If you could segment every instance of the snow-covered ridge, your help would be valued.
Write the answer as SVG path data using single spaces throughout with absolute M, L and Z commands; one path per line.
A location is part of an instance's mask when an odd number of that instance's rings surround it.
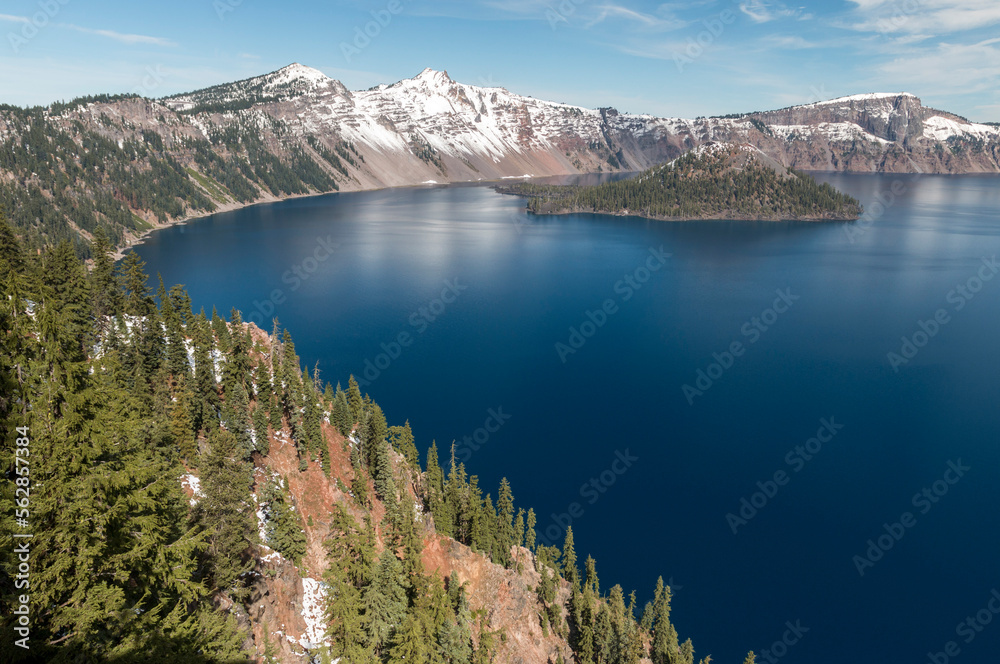
M 793 108 L 807 108 L 831 105 L 848 104 L 853 102 L 866 101 L 879 101 L 904 97 L 916 99 L 915 95 L 905 92 L 900 92 L 896 93 L 869 93 L 846 96 L 828 100 L 794 106 Z

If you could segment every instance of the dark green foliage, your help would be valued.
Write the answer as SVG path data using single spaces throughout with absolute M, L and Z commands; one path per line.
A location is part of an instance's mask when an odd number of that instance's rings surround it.
M 248 556 L 250 547 L 257 542 L 257 523 L 250 491 L 252 482 L 251 466 L 244 461 L 244 453 L 233 433 L 216 428 L 210 433 L 208 453 L 201 464 L 201 483 L 205 496 L 198 504 L 198 515 L 209 531 L 209 549 L 214 585 L 219 589 L 239 592 L 238 577 L 254 567 Z
M 260 505 L 265 506 L 266 515 L 265 536 L 269 546 L 297 565 L 306 553 L 306 539 L 300 514 L 296 511 L 289 494 L 284 488 L 285 482 L 271 481 L 264 488 L 259 498 Z
M 178 436 L 193 444 L 192 424 L 183 414 L 186 399 L 184 382 L 167 384 L 163 379 L 155 391 L 149 377 L 135 378 L 151 365 L 140 353 L 164 347 L 149 341 L 159 316 L 135 324 L 134 333 L 113 344 L 100 334 L 96 314 L 114 316 L 117 294 L 92 291 L 117 287 L 107 264 L 96 263 L 99 273 L 88 280 L 67 243 L 43 256 L 28 259 L 0 220 L 0 323 L 0 367 L 3 373 L 0 406 L 3 474 L 0 478 L 3 497 L 12 497 L 14 427 L 30 428 L 30 477 L 36 490 L 31 491 L 32 569 L 32 605 L 40 609 L 32 617 L 31 654 L 38 661 L 176 661 L 200 652 L 204 661 L 240 661 L 240 637 L 232 620 L 214 611 L 204 569 L 215 557 L 203 522 L 192 518 L 178 479 L 182 473 Z M 5 633 L 12 634 L 10 521 L 5 513 L 1 529 L 4 553 L 0 554 L 0 622 Z M 85 353 L 92 339 L 103 347 L 100 362 L 92 362 Z M 116 334 L 125 327 L 104 319 L 104 331 Z M 24 297 L 34 301 L 34 317 L 25 315 Z M 131 305 L 137 309 L 148 305 L 141 294 Z M 132 282 L 144 282 L 146 277 L 132 274 Z M 98 258 L 107 248 L 97 247 Z
M 690 152 L 671 163 L 654 167 L 633 178 L 589 186 L 564 186 L 521 183 L 498 187 L 498 191 L 530 197 L 527 210 L 537 213 L 585 212 L 626 213 L 652 218 L 675 219 L 699 218 L 770 219 L 856 219 L 863 211 L 858 201 L 825 183 L 819 184 L 806 174 L 790 171 L 780 173 L 743 154 L 738 147 L 700 154 Z
M 352 426 L 360 421 L 363 402 L 358 384 L 353 375 L 350 375 L 347 394 L 347 399 L 350 411 Z
M 417 472 L 420 472 L 419 459 L 419 453 L 415 444 L 413 435 L 408 419 L 403 426 L 393 426 L 389 428 L 390 442 L 393 448 L 404 456 L 410 468 Z
M 329 420 L 331 425 L 343 436 L 349 436 L 353 424 L 352 417 L 346 393 L 338 387 L 334 397 Z
M 377 654 L 381 655 L 402 622 L 407 608 L 407 599 L 405 591 L 400 582 L 403 577 L 403 568 L 400 562 L 390 550 L 386 549 L 381 555 L 373 576 L 372 582 L 364 591 L 362 603 L 364 614 L 364 627 L 367 634 L 367 646 Z

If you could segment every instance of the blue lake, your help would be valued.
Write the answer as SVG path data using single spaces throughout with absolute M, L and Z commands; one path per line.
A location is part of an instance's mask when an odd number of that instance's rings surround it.
M 394 425 L 409 419 L 422 451 L 435 439 L 443 452 L 455 440 L 458 455 L 494 496 L 501 477 L 509 477 L 518 506 L 536 508 L 539 532 L 562 544 L 562 524 L 572 523 L 579 557 L 595 556 L 604 590 L 617 583 L 648 601 L 658 574 L 675 588 L 673 617 L 682 638 L 692 637 L 698 657 L 740 663 L 749 649 L 771 651 L 769 660 L 821 664 L 846 661 L 926 662 L 953 640 L 963 663 L 994 661 L 1000 649 L 1000 617 L 990 613 L 991 590 L 1000 588 L 1000 409 L 1000 282 L 990 261 L 1000 253 L 1000 177 L 819 175 L 860 199 L 872 216 L 856 224 L 709 222 L 672 223 L 595 215 L 530 217 L 520 212 L 524 201 L 472 186 L 403 189 L 299 199 L 222 214 L 157 232 L 137 249 L 152 274 L 188 287 L 196 308 L 239 309 L 267 329 L 274 315 L 290 330 L 304 363 L 335 384 L 354 372 Z

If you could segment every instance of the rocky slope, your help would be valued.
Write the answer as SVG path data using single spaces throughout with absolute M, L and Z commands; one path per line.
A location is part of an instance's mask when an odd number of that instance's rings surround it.
M 296 63 L 273 73 L 160 100 L 98 97 L 41 109 L 0 108 L 0 201 L 19 230 L 34 244 L 87 238 L 99 225 L 107 226 L 115 243 L 122 247 L 156 226 L 222 209 L 309 193 L 616 170 L 638 171 L 675 158 L 693 148 L 712 141 L 751 144 L 782 165 L 798 169 L 873 172 L 1000 173 L 1000 129 L 923 106 L 918 98 L 908 94 L 865 94 L 772 111 L 691 120 L 619 113 L 614 108 L 589 109 L 517 95 L 502 88 L 467 85 L 452 80 L 446 72 L 426 69 L 414 78 L 357 92 L 313 69 Z
M 223 597 L 219 606 L 233 614 L 248 636 L 243 648 L 259 663 L 308 664 L 319 660 L 329 643 L 324 616 L 327 588 L 323 580 L 328 563 L 324 543 L 331 536 L 332 507 L 342 504 L 356 521 L 363 522 L 366 513 L 378 524 L 386 512 L 369 479 L 370 507 L 362 507 L 347 490 L 355 478 L 349 451 L 355 441 L 344 438 L 324 420 L 322 429 L 330 455 L 331 472 L 329 478 L 317 462 L 309 462 L 307 470 L 300 470 L 298 455 L 287 421 L 270 435 L 270 449 L 266 456 L 255 455 L 254 491 L 261 543 L 254 550 L 249 596 L 242 602 Z M 504 635 L 496 646 L 494 662 L 516 664 L 555 662 L 560 658 L 571 662 L 572 653 L 565 639 L 552 632 L 544 633 L 538 616 L 541 609 L 535 589 L 540 581 L 532 552 L 517 546 L 516 556 L 521 565 L 520 572 L 492 563 L 487 557 L 454 540 L 436 534 L 430 513 L 422 508 L 417 489 L 421 479 L 412 473 L 401 454 L 393 452 L 392 465 L 400 486 L 417 504 L 417 522 L 423 526 L 423 563 L 427 572 L 447 579 L 453 572 L 466 588 L 471 610 L 484 616 L 486 630 Z M 298 566 L 268 546 L 263 487 L 271 480 L 279 480 L 286 489 L 305 531 L 306 552 Z M 274 339 L 252 324 L 241 324 L 250 330 L 255 347 L 255 361 L 269 357 Z M 193 469 L 179 479 L 193 508 L 202 496 L 197 471 Z M 568 585 L 562 580 L 556 595 L 563 604 L 569 596 Z M 378 548 L 385 546 L 384 533 L 378 531 Z

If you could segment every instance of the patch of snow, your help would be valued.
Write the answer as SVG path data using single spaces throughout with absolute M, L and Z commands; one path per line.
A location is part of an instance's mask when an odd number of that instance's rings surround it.
M 189 473 L 180 477 L 182 486 L 190 488 L 192 491 L 193 495 L 190 501 L 190 506 L 195 506 L 200 498 L 204 498 L 204 494 L 201 490 L 199 478 Z
M 306 624 L 305 636 L 300 640 L 300 645 L 308 649 L 313 649 L 320 646 L 328 646 L 330 641 L 325 639 L 324 608 L 327 589 L 325 584 L 306 576 L 302 579 L 303 589 L 303 598 L 301 612 L 302 617 Z

